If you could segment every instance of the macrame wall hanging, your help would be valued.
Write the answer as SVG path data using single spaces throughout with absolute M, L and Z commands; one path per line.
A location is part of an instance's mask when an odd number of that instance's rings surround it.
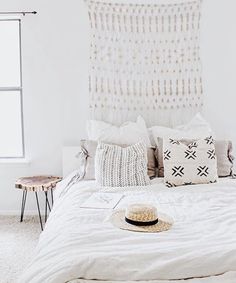
M 203 101 L 200 57 L 199 56 L 199 33 L 201 0 L 189 2 L 166 4 L 146 4 L 122 3 L 96 1 L 87 1 L 91 32 L 89 89 L 90 93 L 90 104 L 91 118 L 98 119 L 116 124 L 119 124 L 127 120 L 133 120 L 139 115 L 143 116 L 148 125 L 156 124 L 172 126 L 184 122 L 201 109 Z

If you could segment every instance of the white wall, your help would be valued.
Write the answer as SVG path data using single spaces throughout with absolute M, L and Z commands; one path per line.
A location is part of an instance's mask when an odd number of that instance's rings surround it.
M 87 61 L 89 43 L 87 39 L 88 28 L 87 17 L 84 2 L 76 0 L 70 1 L 43 0 L 39 1 L 31 0 L 0 0 L 0 11 L 14 10 L 36 10 L 38 14 L 23 17 L 22 22 L 23 75 L 24 99 L 24 116 L 25 132 L 26 154 L 30 160 L 30 164 L 0 164 L 0 211 L 6 211 L 13 212 L 20 209 L 21 192 L 14 189 L 14 181 L 20 176 L 25 176 L 37 174 L 52 174 L 61 175 L 62 144 L 69 145 L 78 142 L 80 138 L 85 137 L 85 129 L 84 124 L 87 118 L 87 107 L 88 103 L 87 88 Z M 26 209 L 35 210 L 35 197 L 30 193 Z
M 88 24 L 85 6 L 82 0 L 74 0 L 66 1 L 58 0 L 42 1 L 30 0 L 0 0 L 0 10 L 38 10 L 38 15 L 24 17 L 22 21 L 23 67 L 24 102 L 25 137 L 27 157 L 31 160 L 30 164 L 0 164 L 0 211 L 14 212 L 20 209 L 21 194 L 13 188 L 16 177 L 37 174 L 61 174 L 62 145 L 74 145 L 78 143 L 79 139 L 85 136 L 85 122 L 88 116 L 88 88 L 87 80 L 88 66 L 87 62 L 89 45 Z M 236 19 L 235 14 L 236 4 L 235 0 L 204 0 L 203 7 L 201 44 L 203 65 L 203 76 L 205 96 L 205 116 L 211 123 L 219 138 L 230 138 L 234 140 L 236 146 L 236 132 L 234 128 L 236 116 L 234 109 L 236 102 L 236 88 L 235 84 L 236 78 Z M 26 209 L 35 210 L 34 196 L 30 195 Z
M 232 0 L 203 0 L 203 4 L 202 23 L 201 27 L 202 31 L 201 46 L 202 53 L 203 71 L 205 98 L 205 116 L 211 123 L 216 133 L 219 138 L 231 138 L 234 142 L 236 148 L 236 133 L 235 129 L 236 123 L 236 113 L 235 109 L 236 103 L 236 19 L 235 15 L 236 5 L 236 1 Z

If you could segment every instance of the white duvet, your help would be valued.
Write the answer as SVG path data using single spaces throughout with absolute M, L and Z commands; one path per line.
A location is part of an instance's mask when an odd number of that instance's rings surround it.
M 216 184 L 189 186 L 168 189 L 156 178 L 150 186 L 139 188 L 110 189 L 110 191 L 123 191 L 125 196 L 119 204 L 117 208 L 125 207 L 128 203 L 145 202 L 155 203 L 159 210 L 171 216 L 174 220 L 174 225 L 170 231 L 159 233 L 141 233 L 122 230 L 114 227 L 109 221 L 111 210 L 79 208 L 80 206 L 91 194 L 99 190 L 94 181 L 82 181 L 65 190 L 66 178 L 56 191 L 57 198 L 45 228 L 41 236 L 33 259 L 20 279 L 19 283 L 63 283 L 69 281 L 74 283 L 91 282 L 95 279 L 107 282 L 121 281 L 130 282 L 136 281 L 161 283 L 172 282 L 183 282 L 177 279 L 189 279 L 183 283 L 206 283 L 236 283 L 236 180 L 229 179 L 223 180 Z

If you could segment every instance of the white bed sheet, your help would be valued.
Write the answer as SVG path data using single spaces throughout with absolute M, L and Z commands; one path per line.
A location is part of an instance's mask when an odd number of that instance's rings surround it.
M 57 188 L 56 193 L 57 198 L 43 233 L 41 235 L 32 261 L 26 269 L 19 281 L 23 283 L 60 283 L 69 282 L 78 283 L 91 282 L 95 279 L 107 282 L 121 281 L 126 282 L 147 282 L 164 283 L 169 282 L 173 283 L 182 281 L 169 281 L 178 279 L 191 278 L 185 283 L 214 283 L 236 283 L 236 181 L 231 179 L 221 180 L 216 184 L 181 187 L 170 189 L 165 187 L 160 179 L 153 180 L 151 185 L 143 188 L 137 187 L 121 189 L 113 188 L 109 191 L 123 191 L 125 196 L 119 204 L 119 208 L 125 207 L 128 203 L 141 202 L 155 203 L 159 210 L 168 214 L 173 218 L 175 223 L 170 231 L 159 233 L 140 233 L 127 231 L 116 228 L 108 221 L 112 210 L 94 209 L 80 209 L 80 204 L 94 192 L 99 190 L 94 181 L 83 181 L 73 185 L 68 190 L 64 187 L 71 175 Z

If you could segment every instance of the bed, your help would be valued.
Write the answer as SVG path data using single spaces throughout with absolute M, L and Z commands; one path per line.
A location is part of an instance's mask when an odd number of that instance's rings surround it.
M 163 183 L 162 178 L 155 178 L 148 187 L 111 188 L 107 190 L 113 192 L 124 192 L 124 197 L 119 203 L 117 208 L 125 207 L 128 203 L 145 202 L 155 203 L 159 211 L 165 212 L 174 219 L 174 224 L 171 230 L 160 233 L 140 233 L 121 230 L 113 226 L 109 220 L 112 210 L 104 209 L 92 209 L 80 208 L 81 204 L 94 192 L 101 190 L 94 181 L 79 181 L 69 187 L 67 185 L 75 173 L 72 173 L 60 183 L 55 192 L 56 200 L 53 208 L 40 239 L 33 258 L 20 279 L 20 283 L 61 283 L 68 282 L 72 283 L 105 282 L 143 282 L 162 283 L 167 282 L 206 283 L 236 283 L 236 277 L 236 181 L 230 178 L 224 178 L 215 184 L 188 186 L 184 186 L 173 189 L 167 188 Z
M 115 209 L 125 208 L 129 203 L 153 203 L 159 211 L 169 215 L 174 221 L 173 227 L 168 231 L 157 233 L 142 233 L 126 231 L 113 226 L 109 220 L 113 210 L 80 208 L 81 204 L 95 192 L 103 190 L 94 180 L 79 180 L 72 185 L 67 186 L 78 172 L 71 173 L 71 170 L 63 170 L 65 175 L 70 174 L 60 183 L 55 192 L 56 200 L 31 262 L 20 279 L 20 283 L 55 283 L 124 282 L 175 283 L 179 282 L 194 283 L 236 283 L 236 180 L 224 178 L 213 184 L 188 186 L 180 186 L 176 188 L 166 188 L 162 178 L 154 178 L 149 186 L 141 186 L 103 189 L 112 192 L 122 192 L 124 196 Z M 185 125 L 180 125 L 202 109 L 202 85 L 199 49 L 199 36 L 201 1 L 148 1 L 94 1 L 87 1 L 90 26 L 90 69 L 89 84 L 90 102 L 89 107 L 91 120 L 87 122 L 88 141 L 106 142 L 110 146 L 134 146 L 141 141 L 148 148 L 156 146 L 163 158 L 157 158 L 157 163 L 163 160 L 164 149 L 160 147 L 159 138 L 174 138 L 192 140 L 202 138 L 209 144 L 213 144 L 211 127 L 198 115 Z M 103 148 L 99 148 L 100 156 L 95 146 L 97 160 L 108 160 L 102 154 Z M 223 168 L 229 162 L 230 156 L 227 144 Z M 79 167 L 77 158 L 67 163 L 72 167 Z M 85 169 L 89 162 L 90 154 L 85 150 Z M 204 171 L 214 167 L 217 177 L 217 166 L 210 164 L 208 168 L 204 162 Z M 78 148 L 67 149 L 78 157 Z M 215 150 L 213 160 L 210 156 L 207 162 L 216 163 Z M 145 169 L 141 172 L 146 174 L 148 168 L 145 154 Z M 115 164 L 113 159 L 106 167 L 109 169 Z M 124 180 L 133 174 L 124 174 L 120 179 Z M 117 156 L 118 149 L 114 149 L 110 156 Z M 123 154 L 117 160 L 125 160 L 128 155 Z M 165 167 L 165 177 L 172 171 Z M 117 161 L 117 168 L 122 168 L 123 163 Z M 199 146 L 191 142 L 191 149 Z M 147 130 L 146 121 L 152 127 Z M 179 126 L 169 129 L 163 126 Z M 215 182 L 219 178 L 214 178 L 208 182 Z M 136 164 L 140 159 L 135 155 Z M 103 168 L 99 173 L 108 171 Z M 87 170 L 83 170 L 85 179 Z M 223 176 L 230 176 L 231 171 Z M 175 144 L 180 142 L 171 139 Z M 121 125 L 126 120 L 132 120 Z M 206 157 L 209 151 L 205 150 Z

